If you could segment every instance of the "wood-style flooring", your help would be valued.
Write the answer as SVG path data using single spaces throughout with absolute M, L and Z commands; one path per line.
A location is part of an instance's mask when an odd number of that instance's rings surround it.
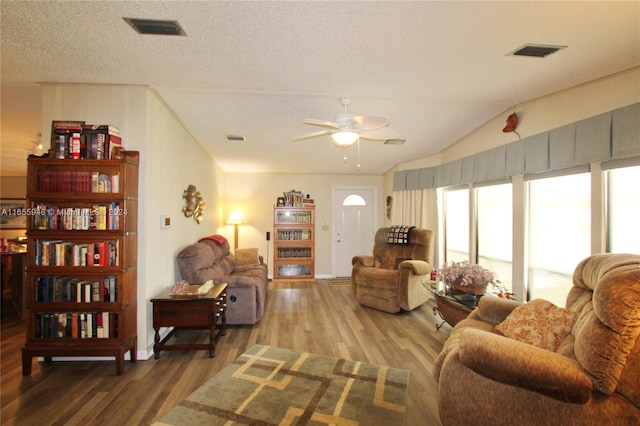
M 1 401 L 0 424 L 8 425 L 149 425 L 254 344 L 263 344 L 411 370 L 408 396 L 407 425 L 440 425 L 436 403 L 436 383 L 431 372 L 433 363 L 450 331 L 448 324 L 438 331 L 435 326 L 441 319 L 434 316 L 432 301 L 412 311 L 393 315 L 360 306 L 353 297 L 350 286 L 327 280 L 312 282 L 270 282 L 264 318 L 255 326 L 229 326 L 226 334 L 219 341 L 215 358 L 210 358 L 207 351 L 177 352 L 162 352 L 160 359 L 140 360 L 136 363 L 126 362 L 124 375 L 116 376 L 113 361 L 82 361 L 41 363 L 34 360 L 30 377 L 22 377 L 21 348 L 24 343 L 24 322 L 3 317 L 1 344 Z M 190 340 L 206 341 L 208 332 L 182 331 L 179 338 L 185 341 Z

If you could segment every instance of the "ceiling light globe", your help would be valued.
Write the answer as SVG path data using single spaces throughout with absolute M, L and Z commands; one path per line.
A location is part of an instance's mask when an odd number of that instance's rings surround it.
M 359 136 L 358 133 L 350 131 L 342 131 L 331 134 L 331 136 L 334 144 L 340 147 L 344 147 L 344 148 L 348 147 L 352 145 L 357 141 Z

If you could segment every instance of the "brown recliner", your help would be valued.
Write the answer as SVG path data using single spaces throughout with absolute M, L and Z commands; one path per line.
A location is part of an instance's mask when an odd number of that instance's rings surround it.
M 640 418 L 640 256 L 631 254 L 599 254 L 588 257 L 577 266 L 573 276 L 573 286 L 568 295 L 564 316 L 572 316 L 573 326 L 567 325 L 566 335 L 555 342 L 555 349 L 539 347 L 526 340 L 549 322 L 550 315 L 530 307 L 540 305 L 534 300 L 526 304 L 490 296 L 482 297 L 476 310 L 454 327 L 435 363 L 434 374 L 438 383 L 438 407 L 443 425 L 489 424 L 494 425 L 639 425 Z M 505 330 L 504 324 L 514 325 L 518 333 L 509 338 L 499 332 Z M 522 317 L 514 310 L 536 312 L 534 316 Z M 558 321 L 556 306 L 554 324 Z
M 351 279 L 353 293 L 360 304 L 383 311 L 391 313 L 396 313 L 402 310 L 410 311 L 426 302 L 431 295 L 427 289 L 430 284 L 430 273 L 433 268 L 434 234 L 432 230 L 415 228 L 410 230 L 407 244 L 392 243 L 388 241 L 390 228 L 381 228 L 375 233 L 373 255 L 354 256 L 352 260 L 353 265 Z

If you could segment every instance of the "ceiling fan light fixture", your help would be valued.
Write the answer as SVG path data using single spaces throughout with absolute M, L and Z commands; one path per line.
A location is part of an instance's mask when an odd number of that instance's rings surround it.
M 331 136 L 334 144 L 340 147 L 346 148 L 352 145 L 357 141 L 359 137 L 358 133 L 351 131 L 340 131 L 332 134 Z

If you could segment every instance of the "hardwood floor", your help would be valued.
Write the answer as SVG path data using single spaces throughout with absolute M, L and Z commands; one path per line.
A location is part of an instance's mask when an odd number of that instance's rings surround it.
M 162 352 L 160 359 L 141 360 L 135 363 L 126 362 L 124 375 L 116 376 L 113 361 L 34 362 L 31 377 L 22 377 L 21 348 L 24 343 L 24 322 L 3 321 L 1 343 L 1 401 L 0 424 L 5 425 L 125 425 L 149 425 L 255 343 L 316 353 L 411 370 L 406 425 L 440 425 L 436 403 L 436 383 L 431 372 L 432 365 L 450 331 L 448 324 L 437 331 L 434 325 L 440 321 L 433 314 L 431 301 L 411 312 L 393 315 L 360 306 L 352 296 L 350 286 L 334 284 L 328 280 L 318 280 L 314 283 L 288 282 L 270 282 L 264 318 L 255 326 L 229 326 L 226 334 L 219 341 L 215 358 L 209 358 L 207 351 L 179 352 Z M 185 340 L 207 341 L 207 332 L 182 331 L 179 338 Z

